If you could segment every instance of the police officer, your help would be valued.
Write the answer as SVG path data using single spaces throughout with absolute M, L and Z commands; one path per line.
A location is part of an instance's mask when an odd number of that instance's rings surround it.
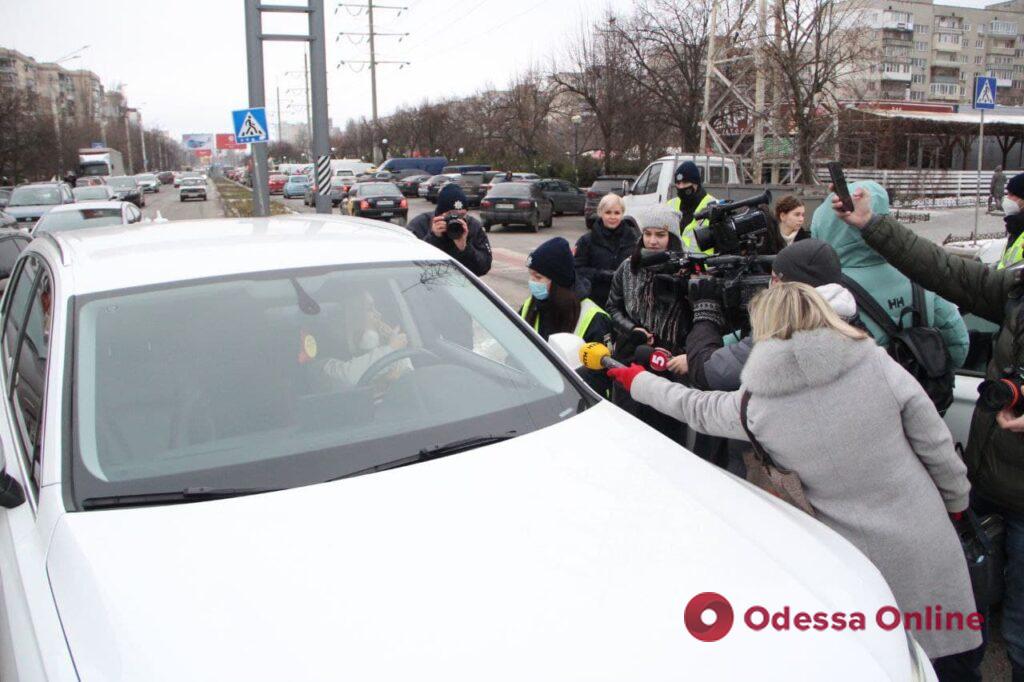
M 408 229 L 419 238 L 435 246 L 454 258 L 477 276 L 482 276 L 489 272 L 492 262 L 492 254 L 489 240 L 479 221 L 474 217 L 467 215 L 468 200 L 461 187 L 454 183 L 448 183 L 441 188 L 433 215 L 429 211 L 421 214 L 408 223 Z M 449 220 L 453 224 L 449 228 Z
M 681 238 L 684 248 L 689 251 L 699 251 L 694 234 L 695 228 L 706 226 L 706 221 L 701 221 L 700 225 L 693 219 L 693 215 L 703 210 L 716 199 L 705 191 L 702 185 L 701 175 L 699 167 L 692 161 L 687 160 L 681 163 L 675 171 L 674 180 L 677 193 L 677 197 L 668 201 L 668 206 L 681 213 L 682 217 L 680 222 Z M 703 252 L 709 255 L 714 254 L 714 248 L 709 248 Z
M 1001 198 L 1007 235 L 1007 245 L 996 269 L 1003 269 L 1015 265 L 1024 259 L 1024 215 L 1020 212 L 1024 204 L 1024 173 L 1013 176 L 1006 186 L 1006 196 Z

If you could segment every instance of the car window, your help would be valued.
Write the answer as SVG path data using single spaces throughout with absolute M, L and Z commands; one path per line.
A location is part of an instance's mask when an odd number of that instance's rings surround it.
M 14 188 L 9 204 L 10 207 L 41 205 L 53 205 L 61 202 L 61 193 L 56 187 L 50 186 L 46 187 L 26 186 Z
M 589 404 L 570 372 L 564 372 L 516 320 L 450 262 L 427 261 L 331 269 L 289 270 L 86 295 L 76 298 L 71 413 L 74 419 L 73 490 L 77 498 L 172 490 L 196 485 L 289 487 L 333 479 L 459 439 L 488 434 L 522 435 L 569 418 Z
M 18 258 L 30 240 L 28 236 L 21 233 L 3 235 L 0 239 L 0 279 L 8 279 L 12 274 Z
M 17 434 L 24 454 L 27 471 L 34 487 L 38 492 L 41 470 L 41 451 L 42 429 L 51 316 L 52 290 L 49 273 L 41 268 L 35 286 L 29 287 L 29 312 L 23 333 L 19 334 L 10 351 L 17 357 L 11 369 L 11 384 L 15 387 L 10 404 L 13 410 Z M 34 266 L 36 259 L 30 259 Z
M 38 272 L 37 262 L 33 258 L 29 258 L 21 266 L 15 280 L 14 287 L 8 294 L 4 313 L 3 346 L 5 372 L 9 373 L 19 331 L 23 324 L 31 296 L 31 290 Z
M 136 223 L 140 221 L 142 217 L 141 211 L 138 208 L 131 204 L 126 207 L 128 214 L 128 219 L 130 223 Z
M 663 164 L 659 163 L 656 163 L 651 165 L 643 192 L 643 194 L 649 194 L 657 192 Z
M 633 186 L 633 193 L 638 195 L 645 193 L 645 189 L 649 178 L 650 178 L 653 166 L 645 170 L 636 181 Z
M 999 326 L 975 315 L 961 311 L 969 336 L 969 347 L 967 357 L 963 365 L 956 373 L 974 376 L 984 376 L 989 362 L 992 356 L 992 347 L 993 339 L 998 331 Z
M 35 227 L 35 232 L 48 232 L 114 225 L 121 224 L 123 219 L 121 207 L 103 208 L 90 208 L 91 204 L 85 203 L 75 210 L 61 211 L 56 213 L 51 211 L 43 216 Z
M 540 190 L 536 189 L 530 189 L 536 186 L 524 183 L 513 182 L 511 183 L 501 183 L 494 187 L 488 192 L 488 196 L 501 197 L 528 197 Z

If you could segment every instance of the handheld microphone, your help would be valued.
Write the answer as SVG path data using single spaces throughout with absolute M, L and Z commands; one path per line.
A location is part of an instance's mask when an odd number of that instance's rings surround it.
M 634 362 L 642 366 L 651 371 L 660 373 L 667 370 L 668 363 L 672 356 L 667 350 L 660 348 L 655 348 L 645 344 L 637 347 L 634 357 Z
M 627 366 L 613 359 L 607 346 L 597 342 L 583 344 L 579 351 L 579 358 L 582 365 L 589 369 L 599 371 L 612 368 L 623 368 Z

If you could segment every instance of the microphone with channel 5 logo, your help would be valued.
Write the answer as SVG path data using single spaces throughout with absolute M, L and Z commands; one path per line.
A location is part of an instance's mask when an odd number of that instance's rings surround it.
M 634 357 L 634 362 L 653 372 L 660 373 L 667 371 L 669 361 L 671 360 L 672 356 L 667 350 L 660 348 L 656 348 L 646 344 L 637 347 Z

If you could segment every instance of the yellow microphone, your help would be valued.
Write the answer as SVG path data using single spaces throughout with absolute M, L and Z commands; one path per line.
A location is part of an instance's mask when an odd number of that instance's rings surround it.
M 623 368 L 625 365 L 613 359 L 607 346 L 597 342 L 592 342 L 583 345 L 579 351 L 579 358 L 582 365 L 589 369 L 599 371 L 612 368 Z

